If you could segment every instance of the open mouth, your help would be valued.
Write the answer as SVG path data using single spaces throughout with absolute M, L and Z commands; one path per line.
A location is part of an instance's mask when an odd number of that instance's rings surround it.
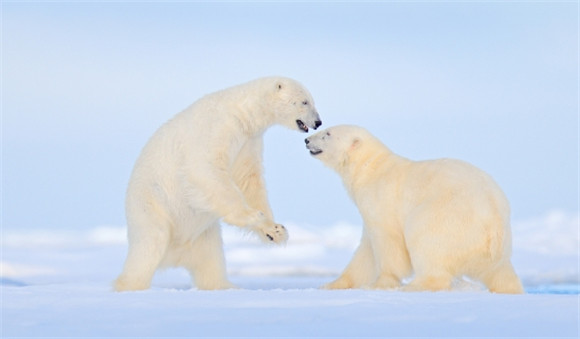
M 308 132 L 309 130 L 308 126 L 305 125 L 303 121 L 299 120 L 296 120 L 296 121 L 298 128 L 304 132 Z

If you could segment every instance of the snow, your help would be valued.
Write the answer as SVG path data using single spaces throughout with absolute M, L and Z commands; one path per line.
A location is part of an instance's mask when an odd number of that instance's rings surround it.
M 155 288 L 149 291 L 117 294 L 109 291 L 105 286 L 90 284 L 61 284 L 12 289 L 5 300 L 4 335 L 83 336 L 234 336 L 238 337 L 323 336 L 473 336 L 575 336 L 577 297 L 560 295 L 498 296 L 485 293 L 412 293 L 373 291 L 321 291 L 314 289 L 269 289 L 222 291 L 195 291 L 179 289 Z
M 240 289 L 224 291 L 200 291 L 192 287 L 187 273 L 181 269 L 170 269 L 156 273 L 151 290 L 126 293 L 111 292 L 111 283 L 121 269 L 126 251 L 125 228 L 120 226 L 103 226 L 88 230 L 60 231 L 2 229 L 1 285 L 2 337 L 215 337 L 295 337 L 306 336 L 351 337 L 579 337 L 578 215 L 554 210 L 537 218 L 513 222 L 514 265 L 528 292 L 524 295 L 498 295 L 489 293 L 479 284 L 465 280 L 456 282 L 454 292 L 415 293 L 367 290 L 325 291 L 317 288 L 336 277 L 348 262 L 358 243 L 361 230 L 359 225 L 340 224 L 328 226 L 286 224 L 292 238 L 285 247 L 268 246 L 230 226 L 222 227 L 230 278 Z

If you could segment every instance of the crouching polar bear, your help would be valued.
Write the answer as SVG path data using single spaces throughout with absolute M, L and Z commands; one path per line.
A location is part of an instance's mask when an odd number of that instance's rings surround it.
M 433 291 L 450 289 L 454 278 L 464 276 L 483 282 L 494 293 L 523 293 L 522 285 L 511 264 L 511 236 L 509 224 L 509 203 L 500 189 L 490 176 L 465 162 L 447 159 L 414 162 L 394 154 L 377 139 L 364 129 L 354 126 L 336 126 L 317 133 L 305 140 L 310 153 L 326 165 L 339 173 L 347 190 L 359 209 L 364 222 L 362 240 L 351 261 L 339 278 L 324 287 L 331 289 L 358 288 L 363 287 L 385 289 L 399 288 L 403 279 L 415 274 L 413 280 L 402 289 L 407 291 L 428 290 Z
M 262 171 L 263 132 L 271 125 L 278 124 L 307 133 L 309 127 L 316 129 L 321 123 L 311 95 L 302 85 L 292 79 L 277 77 L 259 79 L 205 96 L 162 126 L 149 140 L 135 164 L 130 180 L 126 197 L 129 248 L 123 271 L 114 284 L 116 291 L 147 289 L 158 267 L 183 266 L 191 273 L 194 284 L 200 289 L 226 289 L 234 286 L 227 280 L 219 220 L 257 233 L 265 242 L 282 243 L 287 240 L 287 232 L 283 226 L 275 223 L 268 201 Z

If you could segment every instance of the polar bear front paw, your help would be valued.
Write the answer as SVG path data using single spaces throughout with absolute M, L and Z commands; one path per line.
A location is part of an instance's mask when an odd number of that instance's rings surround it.
M 350 289 L 355 287 L 353 282 L 351 278 L 345 275 L 341 275 L 340 277 L 333 281 L 322 286 L 323 287 L 320 288 L 329 290 L 334 289 Z
M 394 275 L 386 273 L 382 273 L 377 279 L 371 286 L 371 288 L 376 289 L 387 290 L 391 290 L 399 288 L 401 284 L 399 279 L 394 276 Z
M 286 243 L 288 239 L 288 234 L 286 229 L 283 225 L 279 224 L 270 224 L 272 225 L 264 226 L 258 229 L 258 232 L 263 241 L 268 242 L 272 242 L 278 244 Z

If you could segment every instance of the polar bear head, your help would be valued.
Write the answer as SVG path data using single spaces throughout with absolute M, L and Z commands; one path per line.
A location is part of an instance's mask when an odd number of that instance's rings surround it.
M 277 77 L 273 79 L 273 97 L 272 104 L 274 111 L 276 122 L 286 127 L 304 132 L 308 132 L 310 128 L 317 129 L 322 123 L 315 107 L 313 98 L 306 88 L 296 81 L 288 78 Z
M 362 145 L 372 143 L 380 143 L 367 131 L 361 127 L 349 125 L 339 125 L 321 131 L 305 139 L 306 146 L 312 155 L 323 162 L 327 166 L 339 171 L 343 167 L 357 157 L 363 156 L 364 150 Z

